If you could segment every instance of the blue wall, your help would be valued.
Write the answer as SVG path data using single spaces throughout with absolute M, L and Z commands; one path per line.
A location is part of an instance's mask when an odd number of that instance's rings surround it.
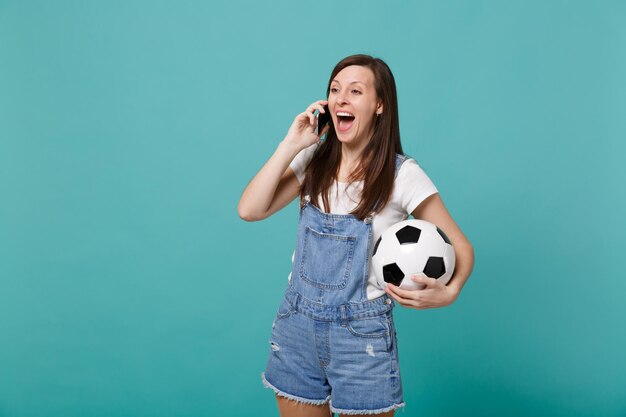
M 274 394 L 261 386 L 272 322 L 290 267 L 298 214 L 296 202 L 262 223 L 246 223 L 237 216 L 237 204 L 244 187 L 276 149 L 296 114 L 323 95 L 331 69 L 342 57 L 367 52 L 385 60 L 396 74 L 403 145 L 433 179 L 453 216 L 477 251 L 474 272 L 456 303 L 444 309 L 420 311 L 395 308 L 407 416 L 626 416 L 626 357 L 624 251 L 626 100 L 626 4 L 622 1 L 476 1 L 214 2 L 116 1 L 0 1 L 0 416 L 276 416 Z

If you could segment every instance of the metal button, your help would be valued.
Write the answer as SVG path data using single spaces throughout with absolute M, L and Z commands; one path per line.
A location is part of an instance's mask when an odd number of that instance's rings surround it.
M 391 305 L 392 300 L 388 298 L 384 301 L 384 303 L 389 305 L 390 303 Z

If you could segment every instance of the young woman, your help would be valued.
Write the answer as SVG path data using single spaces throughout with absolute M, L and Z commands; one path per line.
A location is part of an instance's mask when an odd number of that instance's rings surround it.
M 328 416 L 333 413 L 392 416 L 396 408 L 404 406 L 396 335 L 392 312 L 394 300 L 403 306 L 418 309 L 447 306 L 456 299 L 471 271 L 473 264 L 473 248 L 446 209 L 434 185 L 417 163 L 403 154 L 400 140 L 395 81 L 390 69 L 382 60 L 365 55 L 352 55 L 340 61 L 332 72 L 327 89 L 327 100 L 316 101 L 296 117 L 287 134 L 275 152 L 244 190 L 238 208 L 240 217 L 248 222 L 266 219 L 300 195 L 300 207 L 297 241 L 287 287 L 273 324 L 268 363 L 262 377 L 264 385 L 275 391 L 281 416 Z M 404 290 L 390 284 L 385 289 L 378 287 L 369 267 L 374 242 L 386 228 L 410 215 L 435 224 L 447 234 L 456 252 L 456 272 L 447 286 L 434 279 L 416 276 L 414 281 L 427 285 L 423 290 Z M 332 121 L 318 133 L 316 111 L 326 113 L 326 105 Z

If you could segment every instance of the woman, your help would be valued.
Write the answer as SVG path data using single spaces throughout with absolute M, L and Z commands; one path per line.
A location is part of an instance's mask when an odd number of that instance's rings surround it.
M 352 55 L 340 61 L 332 72 L 327 89 L 327 100 L 316 101 L 296 117 L 287 134 L 275 152 L 244 190 L 238 208 L 240 218 L 249 221 L 258 221 L 268 217 L 284 207 L 299 195 L 301 201 L 297 242 L 287 288 L 272 327 L 269 360 L 262 376 L 264 385 L 275 391 L 281 416 L 328 416 L 332 413 L 392 416 L 396 408 L 404 406 L 398 356 L 397 341 L 392 312 L 394 300 L 403 306 L 419 309 L 447 306 L 456 299 L 471 271 L 473 264 L 473 249 L 446 209 L 434 185 L 414 160 L 404 156 L 400 141 L 395 81 L 389 68 L 382 60 L 365 55 Z M 447 234 L 455 250 L 457 262 L 455 273 L 448 285 L 440 284 L 437 280 L 420 276 L 411 277 L 427 287 L 421 290 L 404 290 L 389 284 L 384 290 L 378 286 L 369 267 L 373 243 L 386 228 L 407 218 L 409 214 L 435 224 Z M 331 122 L 318 133 L 316 111 L 323 113 L 330 112 Z

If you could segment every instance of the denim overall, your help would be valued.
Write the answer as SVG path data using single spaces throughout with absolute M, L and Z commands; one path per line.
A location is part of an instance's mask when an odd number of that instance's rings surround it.
M 270 345 L 271 349 L 263 379 L 265 386 L 273 389 L 278 395 L 309 404 L 326 404 L 329 400 L 332 412 L 360 414 L 379 413 L 403 406 L 396 334 L 392 317 L 393 301 L 387 294 L 372 300 L 367 299 L 366 287 L 369 274 L 369 257 L 372 251 L 372 224 L 373 213 L 362 221 L 353 215 L 325 213 L 310 202 L 310 197 L 306 196 L 301 205 L 296 249 L 290 280 L 273 324 Z M 396 155 L 395 176 L 406 157 L 402 155 Z

